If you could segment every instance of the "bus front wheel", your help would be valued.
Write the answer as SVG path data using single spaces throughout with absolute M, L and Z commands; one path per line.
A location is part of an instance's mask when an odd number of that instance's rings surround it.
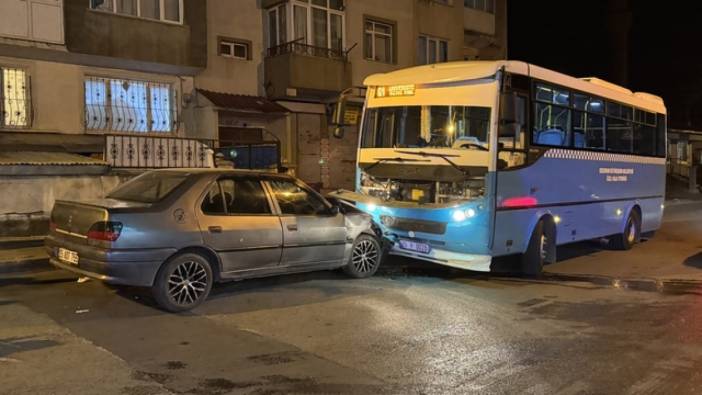
M 549 259 L 549 252 L 552 245 L 555 241 L 555 236 L 546 222 L 542 219 L 535 227 L 529 242 L 527 249 L 521 258 L 521 273 L 528 276 L 539 276 L 542 272 L 544 263 Z
M 632 210 L 628 218 L 623 232 L 614 236 L 610 239 L 610 245 L 613 249 L 622 250 L 627 250 L 631 249 L 633 245 L 640 241 L 641 235 L 641 221 L 637 210 Z

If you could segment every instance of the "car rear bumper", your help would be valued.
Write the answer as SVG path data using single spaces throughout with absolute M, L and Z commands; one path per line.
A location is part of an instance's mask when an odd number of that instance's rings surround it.
M 155 277 L 163 261 L 177 251 L 173 249 L 148 249 L 108 250 L 55 239 L 50 236 L 46 240 L 46 250 L 50 258 L 50 263 L 56 267 L 112 284 L 149 287 L 153 285 Z M 78 265 L 58 260 L 58 248 L 64 248 L 76 252 L 79 258 Z

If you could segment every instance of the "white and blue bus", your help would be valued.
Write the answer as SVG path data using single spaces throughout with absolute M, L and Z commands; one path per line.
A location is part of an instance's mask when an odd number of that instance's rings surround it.
M 406 256 L 468 270 L 489 271 L 494 257 L 521 255 L 521 270 L 526 274 L 539 274 L 544 264 L 556 261 L 556 246 L 588 239 L 606 238 L 618 249 L 629 249 L 644 235 L 660 228 L 664 205 L 666 136 L 666 109 L 661 97 L 637 92 L 594 78 L 578 79 L 523 62 L 511 61 L 442 63 L 369 76 L 365 81 L 367 90 L 357 157 L 357 191 L 338 191 L 336 197 L 354 202 L 361 209 L 373 215 L 388 242 L 390 254 Z

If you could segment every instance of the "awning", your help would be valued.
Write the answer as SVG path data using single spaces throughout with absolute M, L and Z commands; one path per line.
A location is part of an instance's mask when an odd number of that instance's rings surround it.
M 267 114 L 284 114 L 289 112 L 286 108 L 278 104 L 263 97 L 257 96 L 229 94 L 198 89 L 197 91 L 208 100 L 216 107 L 224 109 L 232 110 L 250 113 Z
M 103 174 L 109 170 L 109 166 L 105 161 L 81 155 L 62 152 L 30 151 L 0 151 L 0 175 L 74 175 Z

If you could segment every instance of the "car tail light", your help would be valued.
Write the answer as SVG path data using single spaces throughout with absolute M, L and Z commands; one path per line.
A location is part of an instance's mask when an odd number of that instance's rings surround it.
M 117 240 L 120 236 L 123 226 L 121 222 L 117 222 L 101 221 L 103 222 L 98 222 L 92 225 L 88 233 L 87 238 L 93 240 L 108 241 L 113 242 Z

